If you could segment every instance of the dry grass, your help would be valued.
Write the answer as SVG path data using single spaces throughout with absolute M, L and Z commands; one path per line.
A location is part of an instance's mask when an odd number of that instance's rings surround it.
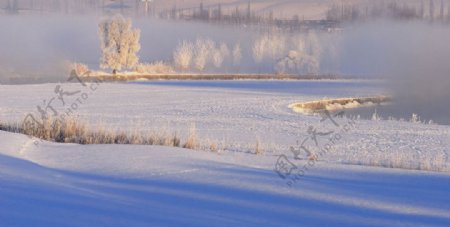
M 318 161 L 318 158 L 316 154 L 311 154 L 308 156 L 308 160 L 313 161 Z
M 199 147 L 197 136 L 195 125 L 192 125 L 189 131 L 189 134 L 187 139 L 184 145 L 183 144 L 183 148 L 191 149 L 195 149 Z
M 347 163 L 354 164 L 373 166 L 379 166 L 387 168 L 392 168 L 405 169 L 426 171 L 443 172 L 450 172 L 450 165 L 448 162 L 448 158 L 446 154 L 438 154 L 431 156 L 424 156 L 416 155 L 418 156 L 412 159 L 410 155 L 406 155 L 394 153 L 387 153 L 382 156 L 358 162 L 354 161 Z
M 136 66 L 135 71 L 142 74 L 170 74 L 175 73 L 175 69 L 171 66 L 161 61 L 159 61 L 155 62 L 146 64 L 140 64 Z
M 344 77 L 333 75 L 285 75 L 263 74 L 210 74 L 168 73 L 161 73 L 163 74 L 155 73 L 141 73 L 141 75 L 132 75 L 120 74 L 114 75 L 102 73 L 97 73 L 97 75 L 91 77 L 86 79 L 86 82 L 98 80 L 105 81 L 126 81 L 149 80 L 241 80 L 245 79 L 254 80 L 324 80 L 347 79 L 351 79 L 355 77 Z
M 209 149 L 211 152 L 216 152 L 214 153 L 218 152 L 218 145 L 215 143 L 211 143 Z
M 258 155 L 262 154 L 263 152 L 260 142 L 260 141 L 258 138 L 256 141 L 255 150 L 255 154 Z
M 392 101 L 392 98 L 384 96 L 377 97 L 355 98 L 345 98 L 325 100 L 315 101 L 300 103 L 295 103 L 288 106 L 294 110 L 294 111 L 304 113 L 317 113 L 322 112 L 328 109 L 328 107 L 333 105 L 338 104 L 342 106 L 345 106 L 352 103 L 356 103 L 361 105 L 369 103 L 376 104 L 380 104 Z
M 108 129 L 104 127 L 100 127 L 95 130 L 90 129 L 86 124 L 78 120 L 69 118 L 62 121 L 59 119 L 49 119 L 41 123 L 31 122 L 25 122 L 21 124 L 10 124 L 0 123 L 0 130 L 24 134 L 44 140 L 61 143 L 94 144 L 125 144 L 148 145 L 156 145 L 176 147 L 180 147 L 181 141 L 176 133 L 145 133 L 136 131 L 130 132 Z M 196 146 L 186 146 L 186 148 L 192 149 Z
M 79 75 L 83 75 L 89 71 L 89 69 L 87 65 L 80 63 L 75 62 L 70 65 L 70 70 L 75 70 L 78 76 Z

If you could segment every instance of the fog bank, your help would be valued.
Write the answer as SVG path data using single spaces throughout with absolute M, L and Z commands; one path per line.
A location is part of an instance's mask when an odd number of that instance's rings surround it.
M 342 36 L 341 53 L 342 72 L 357 74 L 376 75 L 386 79 L 386 87 L 395 99 L 395 107 L 390 109 L 392 116 L 396 117 L 414 113 L 418 114 L 424 120 L 434 120 L 435 122 L 450 123 L 450 66 L 449 62 L 450 56 L 450 28 L 446 25 L 432 25 L 420 22 L 399 22 L 381 21 L 353 27 Z

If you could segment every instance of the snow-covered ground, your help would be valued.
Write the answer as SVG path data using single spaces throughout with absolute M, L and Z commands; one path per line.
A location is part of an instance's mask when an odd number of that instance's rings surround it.
M 59 113 L 67 112 L 68 106 L 78 103 L 72 114 L 91 123 L 92 127 L 109 126 L 130 130 L 175 131 L 185 135 L 194 123 L 199 138 L 205 146 L 215 143 L 219 146 L 219 152 L 198 151 L 154 146 L 96 145 L 57 144 L 43 141 L 36 146 L 31 139 L 23 135 L 0 132 L 0 225 L 78 225 L 82 224 L 97 225 L 155 224 L 160 225 L 190 224 L 199 225 L 328 225 L 450 225 L 450 176 L 449 171 L 450 126 L 417 124 L 407 122 L 354 120 L 349 130 L 341 130 L 350 120 L 339 118 L 322 121 L 320 116 L 302 116 L 288 108 L 290 103 L 330 98 L 387 95 L 378 83 L 358 81 L 173 81 L 89 85 L 84 87 L 77 83 L 60 85 L 65 92 L 82 91 L 71 96 L 65 96 L 65 107 L 57 97 L 53 102 Z M 55 84 L 36 85 L 0 85 L 0 121 L 20 121 L 27 113 L 36 112 L 36 106 L 55 97 Z M 296 160 L 289 148 L 311 136 L 307 129 L 312 127 L 321 133 L 334 131 L 329 136 L 340 136 L 326 153 L 304 171 L 304 175 L 293 183 L 293 174 L 282 180 L 274 170 L 278 159 L 283 153 L 290 163 L 300 168 L 307 166 L 307 160 Z M 318 133 L 318 145 L 308 143 L 308 147 L 314 149 L 327 143 L 326 137 Z M 445 172 L 371 167 L 366 165 L 440 170 Z M 258 140 L 264 152 L 260 155 L 253 155 Z M 300 153 L 299 158 L 305 158 L 305 153 Z

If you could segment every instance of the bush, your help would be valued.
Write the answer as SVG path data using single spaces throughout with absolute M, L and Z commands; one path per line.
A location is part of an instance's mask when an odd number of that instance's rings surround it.
M 168 74 L 175 73 L 175 71 L 173 67 L 161 61 L 158 61 L 156 62 L 144 64 L 140 64 L 136 66 L 135 71 L 142 74 Z
M 70 67 L 70 70 L 76 70 L 74 71 L 78 74 L 76 75 L 83 75 L 89 71 L 89 69 L 87 65 L 80 63 L 72 63 Z
M 183 148 L 192 149 L 196 149 L 198 146 L 197 137 L 196 132 L 195 125 L 192 125 L 187 139 L 184 145 L 183 144 Z

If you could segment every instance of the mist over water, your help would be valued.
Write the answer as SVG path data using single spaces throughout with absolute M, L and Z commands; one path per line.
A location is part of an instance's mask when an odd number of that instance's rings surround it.
M 18 81 L 26 83 L 41 82 L 52 82 L 64 80 L 67 76 L 67 63 L 78 62 L 88 65 L 91 69 L 99 69 L 100 49 L 100 42 L 98 36 L 98 24 L 102 17 L 93 15 L 89 16 L 60 16 L 56 15 L 40 16 L 0 16 L 0 26 L 3 30 L 0 40 L 0 83 L 13 83 Z M 256 67 L 252 64 L 251 51 L 251 43 L 258 33 L 257 32 L 229 26 L 221 27 L 208 24 L 176 21 L 168 21 L 144 18 L 133 18 L 133 26 L 141 30 L 141 49 L 138 54 L 141 62 L 146 63 L 156 61 L 172 61 L 173 52 L 180 41 L 187 40 L 193 41 L 198 38 L 210 38 L 218 43 L 226 43 L 231 47 L 238 42 L 241 46 L 244 56 L 241 69 L 246 72 L 255 71 Z
M 97 41 L 90 34 L 96 32 L 95 27 L 85 25 L 97 21 L 91 17 L 76 18 L 72 17 L 48 16 L 44 17 L 34 16 L 0 16 L 0 26 L 3 30 L 0 39 L 0 82 L 18 82 L 27 83 L 53 81 L 59 81 L 67 78 L 67 64 L 72 60 L 76 60 L 89 62 L 93 60 L 91 53 L 98 50 Z
M 0 83 L 15 83 L 19 77 L 21 82 L 52 82 L 59 81 L 67 77 L 67 64 L 77 62 L 88 65 L 90 69 L 99 70 L 100 48 L 100 42 L 98 36 L 98 24 L 102 17 L 98 15 L 69 16 L 61 15 L 16 15 L 12 16 L 2 15 L 0 19 L 0 26 L 4 28 L 4 34 L 0 38 Z M 133 26 L 141 30 L 141 49 L 138 54 L 142 64 L 157 61 L 173 62 L 173 53 L 181 41 L 188 41 L 194 44 L 197 39 L 210 39 L 215 42 L 217 48 L 223 43 L 227 45 L 231 52 L 238 43 L 243 53 L 238 67 L 233 66 L 231 57 L 226 58 L 220 69 L 210 66 L 204 71 L 208 73 L 275 73 L 276 60 L 286 56 L 292 46 L 290 42 L 294 41 L 299 34 L 295 33 L 285 33 L 267 28 L 265 29 L 252 28 L 242 25 L 223 25 L 184 21 L 166 20 L 151 18 L 132 18 Z M 321 54 L 320 59 L 322 72 L 327 73 L 337 72 L 336 52 L 333 52 L 337 34 L 329 34 L 318 32 L 316 34 L 320 47 Z M 272 57 L 265 56 L 260 62 L 255 62 L 253 54 L 253 47 L 256 40 L 268 35 L 275 36 L 286 43 L 276 44 L 285 48 L 278 56 Z M 265 52 L 272 52 L 272 49 Z
M 393 97 L 394 101 L 393 105 L 378 108 L 377 112 L 385 118 L 390 117 L 409 119 L 413 113 L 417 114 L 425 121 L 432 120 L 437 123 L 450 124 L 450 66 L 449 62 L 450 56 L 450 28 L 446 25 L 433 25 L 421 22 L 401 22 L 383 21 L 360 25 L 353 28 L 344 35 L 342 48 L 345 52 L 341 55 L 343 62 L 343 70 L 356 74 L 377 75 L 385 80 L 385 87 Z
M 370 78 L 384 79 L 386 88 L 395 101 L 394 105 L 378 111 L 387 117 L 408 118 L 415 112 L 425 120 L 432 120 L 438 123 L 450 123 L 450 109 L 449 105 L 450 93 L 450 41 L 450 30 L 448 25 L 437 24 L 415 21 L 404 22 L 384 20 L 385 21 L 368 22 L 344 26 L 343 31 L 331 33 L 316 32 L 321 49 L 319 73 L 359 76 Z M 68 64 L 72 62 L 84 63 L 94 70 L 99 69 L 100 45 L 97 33 L 98 23 L 102 17 L 97 15 L 71 16 L 54 15 L 40 16 L 15 15 L 17 16 L 0 16 L 0 25 L 2 32 L 0 39 L 0 83 L 25 83 L 65 81 L 68 74 Z M 268 32 L 239 26 L 218 25 L 194 22 L 164 20 L 144 18 L 133 18 L 133 26 L 141 30 L 141 49 L 139 53 L 140 61 L 145 63 L 156 61 L 172 62 L 173 52 L 180 41 L 187 40 L 192 42 L 199 38 L 209 38 L 218 43 L 225 43 L 231 48 L 238 42 L 242 49 L 242 60 L 239 73 L 273 73 L 273 62 L 264 61 L 256 64 L 252 56 L 252 48 L 255 40 Z M 225 66 L 219 73 L 237 73 L 224 62 Z M 284 33 L 284 37 L 295 37 L 296 34 Z

